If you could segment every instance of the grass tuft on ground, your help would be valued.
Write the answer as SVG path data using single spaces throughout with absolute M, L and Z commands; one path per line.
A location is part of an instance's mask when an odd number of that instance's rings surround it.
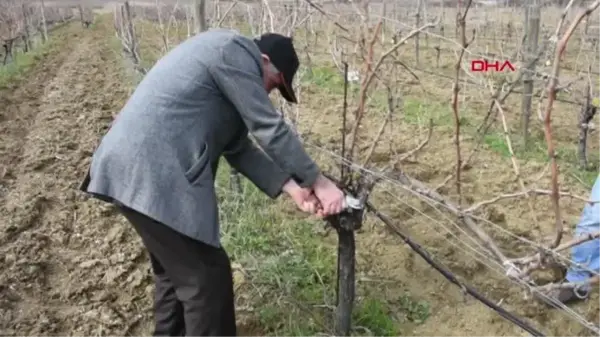
M 63 48 L 66 42 L 65 34 L 73 27 L 74 23 L 70 23 L 56 28 L 49 34 L 48 41 L 43 44 L 39 42 L 39 38 L 34 39 L 34 48 L 28 52 L 24 53 L 21 47 L 15 49 L 12 62 L 5 65 L 0 65 L 0 89 L 18 85 L 18 83 L 26 78 L 32 68 L 47 56 L 54 54 L 57 49 Z

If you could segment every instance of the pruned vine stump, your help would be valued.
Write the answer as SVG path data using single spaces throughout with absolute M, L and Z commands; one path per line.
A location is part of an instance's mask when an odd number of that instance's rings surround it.
M 361 228 L 364 210 L 348 210 L 336 216 L 328 218 L 328 223 L 337 231 L 338 237 L 337 281 L 337 304 L 335 318 L 335 326 L 334 330 L 336 336 L 349 336 L 351 328 L 351 319 L 355 296 L 355 268 L 356 256 L 355 231 Z
M 355 232 L 361 228 L 363 223 L 365 208 L 360 209 L 353 209 L 349 208 L 338 215 L 329 217 L 327 219 L 328 224 L 335 229 L 338 235 L 337 285 L 336 298 L 337 305 L 336 309 L 334 330 L 336 336 L 350 336 L 351 326 L 351 320 L 355 297 L 355 275 L 356 255 Z M 366 204 L 368 197 L 372 190 L 377 180 L 369 180 L 362 176 L 357 181 L 355 192 L 362 205 Z

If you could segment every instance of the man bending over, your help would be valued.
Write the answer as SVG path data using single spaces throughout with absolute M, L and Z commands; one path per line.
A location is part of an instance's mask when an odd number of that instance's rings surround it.
M 301 210 L 321 217 L 340 213 L 344 206 L 344 193 L 322 174 L 272 104 L 268 95 L 276 87 L 288 102 L 298 103 L 291 83 L 299 66 L 299 61 L 291 39 L 277 34 L 265 34 L 255 41 L 230 30 L 216 29 L 196 35 L 182 43 L 157 62 L 144 78 L 121 111 L 94 153 L 89 171 L 81 189 L 104 201 L 115 203 L 140 236 L 149 254 L 155 280 L 155 335 L 236 336 L 232 275 L 229 258 L 220 243 L 217 199 L 214 184 L 218 163 L 221 156 L 271 198 L 276 198 L 283 190 Z M 264 152 L 253 145 L 247 133 L 252 134 Z

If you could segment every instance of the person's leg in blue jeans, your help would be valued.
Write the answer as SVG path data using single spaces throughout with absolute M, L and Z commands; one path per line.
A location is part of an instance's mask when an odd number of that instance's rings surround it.
M 584 242 L 573 247 L 571 251 L 571 260 L 576 264 L 571 264 L 566 275 L 566 282 L 573 283 L 580 283 L 584 282 L 600 271 L 600 239 L 593 240 Z M 585 205 L 575 231 L 575 237 L 579 237 L 598 232 L 600 229 L 600 202 L 592 202 Z M 552 292 L 549 296 L 563 303 L 567 303 L 584 299 L 589 295 L 590 287 L 586 285 L 573 288 L 563 288 Z M 592 201 L 600 201 L 600 176 L 598 176 L 593 187 L 589 200 Z

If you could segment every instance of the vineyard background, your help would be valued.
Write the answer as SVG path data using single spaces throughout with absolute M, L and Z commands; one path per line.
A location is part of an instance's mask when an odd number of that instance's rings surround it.
M 559 37 L 591 1 L 555 4 L 541 1 L 539 43 L 531 46 L 524 42 L 526 15 L 535 17 L 533 6 L 496 6 L 492 1 L 472 3 L 465 21 L 466 41 L 476 34 L 462 56 L 457 103 L 460 126 L 460 194 L 456 182 L 456 123 L 452 103 L 462 36 L 457 26 L 457 2 L 412 1 L 368 4 L 308 1 L 208 2 L 202 11 L 183 1 L 133 1 L 128 12 L 120 2 L 61 1 L 23 2 L 10 0 L 0 5 L 0 38 L 3 44 L 0 78 L 0 335 L 44 334 L 129 335 L 149 334 L 152 327 L 152 280 L 145 253 L 134 231 L 115 210 L 76 191 L 98 141 L 147 69 L 167 51 L 204 26 L 234 28 L 250 36 L 271 30 L 293 35 L 302 63 L 296 82 L 300 104 L 291 107 L 274 95 L 274 100 L 324 171 L 339 177 L 344 83 L 343 62 L 349 66 L 348 133 L 358 111 L 365 111 L 357 132 L 356 153 L 350 170 L 381 178 L 370 201 L 460 278 L 508 310 L 523 317 L 549 335 L 592 335 L 599 322 L 598 290 L 588 300 L 561 310 L 552 310 L 526 296 L 532 285 L 506 277 L 506 268 L 465 223 L 465 218 L 489 236 L 507 258 L 526 257 L 546 248 L 555 238 L 555 213 L 550 195 L 552 180 L 543 126 L 547 79 L 552 79 L 555 43 L 549 42 L 560 24 L 564 7 L 570 4 Z M 223 241 L 233 261 L 240 335 L 302 335 L 331 334 L 335 291 L 336 240 L 316 219 L 305 219 L 287 200 L 270 201 L 244 178 L 239 188 L 223 162 L 217 181 L 222 210 Z M 357 299 L 353 317 L 353 334 L 374 335 L 523 335 L 522 331 L 450 284 L 372 216 L 368 216 L 357 238 Z M 560 208 L 565 231 L 562 243 L 568 242 L 599 170 L 598 116 L 592 119 L 585 162 L 580 153 L 581 114 L 595 112 L 600 90 L 600 19 L 597 11 L 582 21 L 569 42 L 560 67 L 557 97 L 553 105 L 551 132 L 559 170 Z M 518 71 L 488 74 L 470 72 L 471 59 L 511 60 Z M 387 55 L 368 90 L 361 90 L 371 44 L 373 64 L 403 37 L 408 40 Z M 530 125 L 525 145 L 521 107 L 528 91 L 522 80 L 533 83 Z M 556 279 L 556 269 L 533 272 L 533 280 L 540 285 Z M 523 73 L 512 94 L 495 94 L 497 87 Z M 432 23 L 410 38 L 413 29 Z M 557 260 L 569 261 L 568 249 Z M 361 92 L 368 99 L 361 108 Z

